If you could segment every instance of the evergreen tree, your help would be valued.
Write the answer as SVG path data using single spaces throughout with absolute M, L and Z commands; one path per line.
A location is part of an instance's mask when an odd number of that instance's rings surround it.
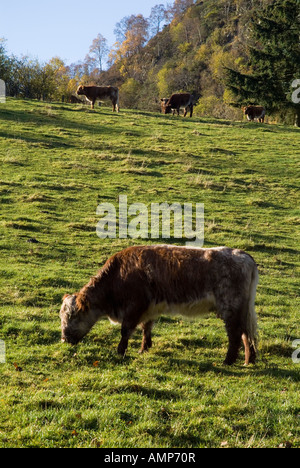
M 228 75 L 227 86 L 236 94 L 238 104 L 261 104 L 266 106 L 269 112 L 292 108 L 296 116 L 296 124 L 300 127 L 300 105 L 292 102 L 292 84 L 294 80 L 300 78 L 300 0 L 273 0 L 269 5 L 253 14 L 251 25 L 253 43 L 249 47 L 249 74 L 244 74 L 232 69 L 227 69 Z

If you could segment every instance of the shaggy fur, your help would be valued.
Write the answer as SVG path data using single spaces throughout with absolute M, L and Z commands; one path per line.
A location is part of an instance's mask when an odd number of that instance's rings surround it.
M 143 332 L 142 351 L 148 350 L 152 345 L 151 330 L 156 319 L 163 314 L 181 314 L 188 317 L 196 317 L 213 311 L 224 321 L 229 340 L 229 346 L 225 364 L 232 364 L 236 361 L 242 341 L 245 348 L 245 365 L 255 361 L 257 333 L 257 322 L 254 306 L 258 276 L 257 267 L 252 257 L 243 251 L 224 247 L 211 249 L 203 249 L 158 245 L 130 247 L 112 256 L 97 275 L 77 294 L 65 297 L 61 308 L 62 340 L 74 344 L 78 343 L 101 317 L 108 317 L 111 321 L 122 324 L 122 337 L 118 349 L 119 354 L 125 354 L 130 336 L 138 325 L 142 326 Z
M 264 123 L 266 111 L 264 107 L 260 106 L 248 106 L 243 109 L 245 114 L 246 116 L 247 114 L 247 119 L 250 121 L 252 121 L 256 119 L 261 123 Z

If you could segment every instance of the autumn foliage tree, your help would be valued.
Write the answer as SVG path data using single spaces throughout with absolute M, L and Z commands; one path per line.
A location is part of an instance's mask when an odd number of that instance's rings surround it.
M 101 73 L 103 69 L 103 65 L 106 57 L 107 57 L 109 50 L 107 43 L 107 39 L 101 34 L 99 33 L 95 39 L 93 41 L 92 45 L 91 45 L 89 50 L 89 54 L 87 55 L 85 60 L 92 69 L 97 69 Z

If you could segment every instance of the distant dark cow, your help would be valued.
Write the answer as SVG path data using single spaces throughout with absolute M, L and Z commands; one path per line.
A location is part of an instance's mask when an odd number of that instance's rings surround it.
M 162 112 L 166 113 L 164 111 L 165 104 L 166 105 L 169 100 L 169 98 L 162 98 L 161 101 L 161 108 Z M 175 115 L 176 109 L 172 108 L 171 110 L 173 114 L 174 115 Z
M 193 103 L 194 97 L 190 94 L 187 93 L 183 94 L 173 94 L 170 99 L 166 99 L 166 98 L 161 99 L 161 107 L 162 113 L 167 114 L 171 113 L 173 109 L 173 114 L 174 114 L 176 110 L 178 115 L 180 114 L 180 109 L 184 107 L 184 117 L 186 117 L 188 108 L 190 109 L 190 117 L 192 117 L 193 113 Z
M 73 95 L 71 95 L 70 99 L 69 97 L 69 102 L 72 103 L 79 103 L 83 104 L 84 103 L 83 100 Z
M 118 349 L 119 354 L 125 355 L 130 337 L 137 326 L 141 325 L 143 332 L 141 352 L 146 351 L 152 346 L 151 331 L 155 320 L 163 314 L 183 315 L 191 318 L 214 312 L 224 321 L 229 339 L 229 346 L 225 364 L 231 365 L 235 362 L 242 342 L 245 349 L 245 364 L 254 363 L 256 355 L 257 323 L 255 308 L 256 289 L 258 282 L 258 270 L 255 262 L 251 256 L 240 250 L 223 247 L 206 249 L 160 245 L 130 247 L 112 256 L 94 278 L 76 294 L 64 296 L 60 313 L 62 333 L 62 341 L 72 344 L 78 344 L 99 319 L 107 317 L 114 323 L 120 323 L 122 327 L 121 333 L 122 337 Z
M 250 121 L 254 121 L 256 118 L 260 123 L 264 123 L 265 116 L 266 112 L 265 108 L 261 106 L 248 106 L 243 109 L 244 110 L 244 114 L 247 115 L 247 119 Z
M 110 86 L 106 87 L 88 86 L 79 86 L 77 90 L 77 95 L 84 95 L 91 103 L 92 110 L 94 106 L 97 99 L 103 99 L 108 98 L 112 101 L 113 107 L 113 111 L 119 112 L 119 92 L 118 88 Z

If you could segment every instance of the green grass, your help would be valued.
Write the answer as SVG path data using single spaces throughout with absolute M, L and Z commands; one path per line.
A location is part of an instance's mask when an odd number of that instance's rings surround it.
M 299 365 L 292 362 L 292 340 L 300 339 L 298 294 L 299 288 L 299 182 L 298 175 L 300 131 L 291 127 L 195 118 L 191 120 L 128 110 L 115 115 L 105 107 L 94 112 L 78 106 L 10 100 L 0 106 L 0 272 L 0 338 L 6 343 L 6 364 L 0 364 L 0 447 L 161 447 L 165 448 L 230 447 L 300 447 Z M 205 247 L 224 245 L 246 249 L 259 263 L 260 277 L 257 299 L 260 333 L 260 356 L 257 365 L 244 368 L 242 358 L 231 368 L 222 366 L 228 342 L 222 322 L 213 316 L 193 322 L 175 318 L 160 318 L 154 330 L 154 346 L 148 354 L 138 355 L 142 333 L 138 329 L 133 337 L 125 361 L 116 355 L 121 330 L 107 321 L 99 322 L 81 344 L 74 348 L 60 344 L 60 323 L 58 315 L 63 294 L 78 291 L 113 253 L 130 244 L 158 242 L 153 240 L 100 240 L 96 235 L 97 205 L 102 202 L 117 204 L 120 193 L 128 196 L 128 203 L 187 202 L 205 204 Z

